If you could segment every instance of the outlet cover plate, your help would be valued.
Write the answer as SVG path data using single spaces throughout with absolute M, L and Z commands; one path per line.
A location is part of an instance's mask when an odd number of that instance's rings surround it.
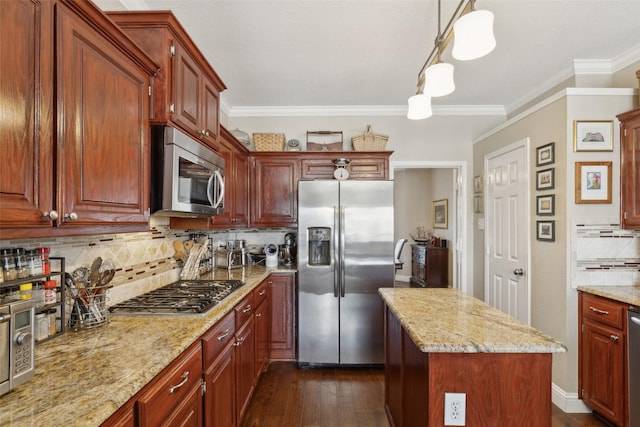
M 445 393 L 444 414 L 444 426 L 465 426 L 466 404 L 466 393 Z

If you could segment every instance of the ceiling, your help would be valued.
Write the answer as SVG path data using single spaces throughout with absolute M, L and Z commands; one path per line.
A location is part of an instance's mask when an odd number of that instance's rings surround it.
M 229 89 L 222 94 L 223 107 L 232 115 L 242 110 L 266 110 L 275 108 L 356 107 L 406 109 L 407 98 L 415 93 L 418 73 L 433 47 L 437 31 L 437 0 L 427 0 L 94 0 L 104 10 L 141 9 L 172 10 Z M 512 111 L 543 91 L 575 75 L 574 60 L 598 60 L 578 63 L 605 72 L 616 71 L 640 60 L 640 0 L 476 0 L 476 9 L 490 9 L 495 15 L 496 49 L 486 57 L 472 61 L 456 61 L 451 58 L 451 45 L 442 57 L 455 66 L 456 92 L 445 97 L 432 99 L 435 106 Z M 446 25 L 457 5 L 458 0 L 442 0 L 442 28 Z

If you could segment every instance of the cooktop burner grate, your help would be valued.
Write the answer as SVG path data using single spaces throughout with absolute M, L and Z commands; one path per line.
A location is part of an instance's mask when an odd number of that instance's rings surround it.
M 204 314 L 245 283 L 239 280 L 190 280 L 176 282 L 162 287 L 114 305 L 109 309 L 112 315 L 169 315 L 192 314 Z

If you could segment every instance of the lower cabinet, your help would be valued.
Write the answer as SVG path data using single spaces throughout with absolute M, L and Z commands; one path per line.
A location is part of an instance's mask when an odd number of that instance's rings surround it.
M 202 354 L 200 340 L 191 346 L 147 386 L 137 400 L 138 420 L 138 425 L 152 427 L 182 425 L 201 425 L 202 413 Z
M 295 314 L 295 297 L 296 293 L 295 284 L 295 275 L 288 273 L 272 273 L 267 280 L 269 285 L 270 305 L 271 314 L 270 343 L 270 358 L 278 360 L 296 360 L 296 351 L 295 328 L 296 323 Z
M 579 344 L 579 387 L 583 401 L 596 412 L 617 426 L 628 426 L 626 404 L 628 396 L 626 382 L 627 375 L 626 320 L 626 308 L 624 304 L 611 300 L 580 292 L 579 297 L 579 319 L 580 325 Z

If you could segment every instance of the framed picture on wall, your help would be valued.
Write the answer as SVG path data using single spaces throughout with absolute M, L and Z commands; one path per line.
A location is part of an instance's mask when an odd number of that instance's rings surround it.
M 479 175 L 474 177 L 473 186 L 474 184 L 474 193 L 477 194 L 481 193 L 483 192 L 482 175 Z
M 483 211 L 483 199 L 481 195 L 477 195 L 475 196 L 474 197 L 474 213 L 482 213 Z
M 554 157 L 554 152 L 555 142 L 550 143 L 542 146 L 536 149 L 536 166 L 541 166 L 551 164 L 553 164 L 555 160 Z
M 604 151 L 613 151 L 613 120 L 588 120 L 586 121 L 574 120 L 574 152 Z
M 555 214 L 555 195 L 550 195 L 536 196 L 536 214 L 542 216 L 549 216 Z
M 554 188 L 554 168 L 551 168 L 542 170 L 536 172 L 536 190 L 545 190 Z
M 448 229 L 448 199 L 440 199 L 432 202 L 432 224 L 433 228 Z
M 547 241 L 551 242 L 555 241 L 555 221 L 551 220 L 545 220 L 543 221 L 536 221 L 536 239 L 539 241 Z
M 612 204 L 612 162 L 575 162 L 575 204 Z

